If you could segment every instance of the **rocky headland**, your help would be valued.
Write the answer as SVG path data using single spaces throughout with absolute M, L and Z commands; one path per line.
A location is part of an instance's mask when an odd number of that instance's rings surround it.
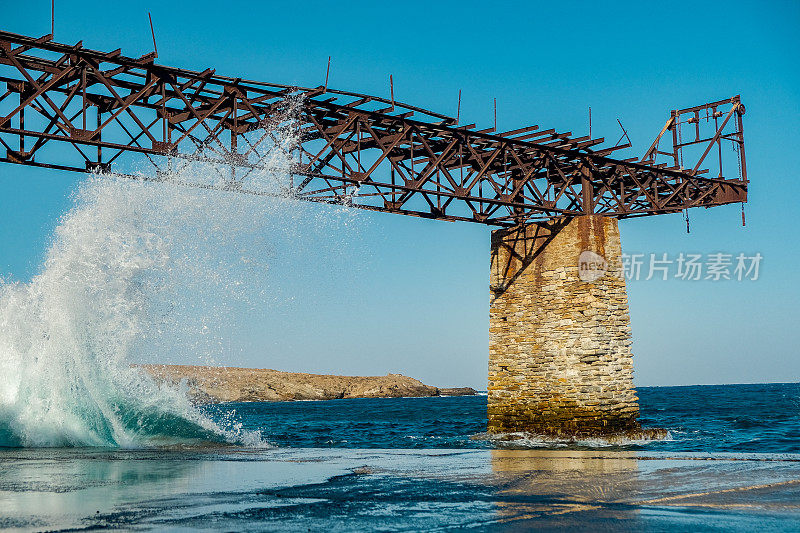
M 427 385 L 413 378 L 398 374 L 390 374 L 383 376 L 345 376 L 287 372 L 269 369 L 180 365 L 141 365 L 156 381 L 185 382 L 194 401 L 205 403 L 267 401 L 322 400 L 354 398 L 418 397 L 473 395 L 477 392 L 470 387 L 450 388 L 440 388 Z

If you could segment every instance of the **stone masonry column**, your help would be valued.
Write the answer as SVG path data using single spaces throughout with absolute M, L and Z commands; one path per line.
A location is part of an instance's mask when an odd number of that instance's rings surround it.
M 556 436 L 605 435 L 637 430 L 639 409 L 633 381 L 630 320 L 624 277 L 621 273 L 621 245 L 617 219 L 595 215 L 587 215 L 571 219 L 557 220 L 546 226 L 533 224 L 518 228 L 497 230 L 492 233 L 490 282 L 491 286 L 488 406 L 488 431 L 493 432 L 525 431 Z

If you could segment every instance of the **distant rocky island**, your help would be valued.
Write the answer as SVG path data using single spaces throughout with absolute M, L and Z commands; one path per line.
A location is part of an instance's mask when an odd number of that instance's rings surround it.
M 140 365 L 143 369 L 158 381 L 180 382 L 185 380 L 193 400 L 199 403 L 312 400 L 325 400 L 349 398 L 375 398 L 453 396 L 475 395 L 477 391 L 469 387 L 451 388 L 440 388 L 427 385 L 416 379 L 399 374 L 390 374 L 383 376 L 345 376 L 287 372 L 269 369 L 180 365 Z

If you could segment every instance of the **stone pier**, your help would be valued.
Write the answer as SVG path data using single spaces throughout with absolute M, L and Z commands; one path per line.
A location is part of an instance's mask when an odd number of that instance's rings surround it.
M 525 431 L 556 436 L 607 435 L 637 430 L 639 409 L 633 382 L 630 319 L 624 278 L 621 274 L 621 242 L 616 218 L 588 215 L 571 219 L 557 220 L 545 226 L 532 224 L 524 227 L 497 230 L 492 233 L 491 266 L 490 343 L 488 401 L 488 431 L 493 432 Z

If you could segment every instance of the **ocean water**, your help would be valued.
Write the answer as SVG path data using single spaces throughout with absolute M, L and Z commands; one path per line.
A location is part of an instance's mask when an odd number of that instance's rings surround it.
M 211 417 L 235 414 L 245 428 L 259 433 L 265 441 L 280 447 L 389 448 L 411 449 L 539 448 L 601 449 L 611 447 L 598 440 L 566 442 L 532 438 L 528 436 L 504 436 L 502 441 L 486 437 L 486 396 L 462 397 L 359 399 L 305 402 L 253 403 L 229 403 L 203 408 Z M 800 383 L 770 384 L 638 388 L 642 423 L 645 427 L 664 428 L 669 431 L 668 439 L 648 442 L 634 441 L 620 448 L 672 452 L 695 452 L 800 453 Z
M 247 446 L 212 442 L 124 449 L 106 447 L 43 448 L 21 447 L 0 449 L 0 528 L 35 531 L 44 530 L 107 529 L 174 531 L 204 530 L 247 531 L 485 531 L 568 530 L 591 531 L 797 531 L 800 527 L 800 384 L 640 388 L 642 419 L 646 424 L 670 429 L 669 440 L 608 446 L 598 441 L 556 442 L 522 436 L 498 442 L 484 437 L 486 396 L 339 400 L 313 402 L 235 403 L 203 407 L 201 416 L 220 426 L 239 419 L 242 431 L 255 433 L 263 444 Z

